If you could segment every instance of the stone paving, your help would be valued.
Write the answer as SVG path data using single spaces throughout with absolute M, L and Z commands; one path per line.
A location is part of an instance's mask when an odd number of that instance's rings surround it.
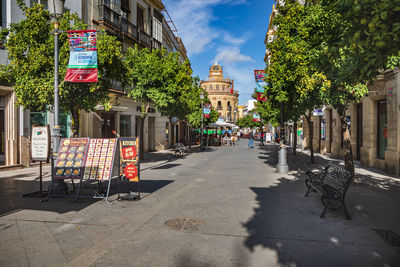
M 277 160 L 277 150 L 271 145 L 248 150 L 246 141 L 242 139 L 237 146 L 210 148 L 205 152 L 190 153 L 186 158 L 175 158 L 168 152 L 153 154 L 148 162 L 142 163 L 142 199 L 138 201 L 117 201 L 113 183 L 112 205 L 106 204 L 104 200 L 83 199 L 78 202 L 68 199 L 51 199 L 47 202 L 40 202 L 34 198 L 22 198 L 21 194 L 38 190 L 38 168 L 0 172 L 0 266 L 399 266 L 400 259 L 399 248 L 390 245 L 373 229 L 388 230 L 400 233 L 400 178 L 372 169 L 357 167 L 357 183 L 350 186 L 347 203 L 352 220 L 346 220 L 341 213 L 328 213 L 325 219 L 318 218 L 323 207 L 316 193 L 305 198 L 305 171 L 317 168 L 337 160 L 316 156 L 316 164 L 309 164 L 307 154 L 288 155 L 289 175 L 276 174 L 275 167 Z M 48 184 L 50 168 L 45 165 L 45 188 Z M 88 193 L 94 189 L 93 185 L 86 185 Z

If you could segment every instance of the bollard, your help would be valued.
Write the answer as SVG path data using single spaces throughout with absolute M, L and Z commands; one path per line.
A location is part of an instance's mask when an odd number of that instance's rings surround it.
M 289 168 L 287 164 L 286 157 L 287 159 L 287 153 L 285 145 L 281 145 L 280 147 L 279 156 L 278 165 L 277 163 L 276 169 L 277 173 L 283 173 L 287 174 L 289 172 Z

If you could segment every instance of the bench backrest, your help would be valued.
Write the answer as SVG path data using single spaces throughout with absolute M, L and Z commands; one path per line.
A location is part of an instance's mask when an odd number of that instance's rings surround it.
M 351 176 L 350 172 L 339 166 L 333 165 L 329 165 L 324 169 L 323 174 L 323 183 L 328 185 L 338 190 L 343 194 L 345 194 L 349 186 L 351 180 Z

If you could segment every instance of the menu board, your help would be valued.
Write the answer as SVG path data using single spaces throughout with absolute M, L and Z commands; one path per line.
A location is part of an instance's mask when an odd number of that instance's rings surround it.
M 83 174 L 87 148 L 89 142 L 89 138 L 63 138 L 61 140 L 60 147 L 57 160 L 55 167 L 55 178 L 62 179 L 81 179 Z
M 135 182 L 139 182 L 139 137 L 130 138 L 128 137 L 119 138 L 120 154 L 120 172 L 122 179 L 129 181 Z
M 90 139 L 88 151 L 86 161 L 84 174 L 83 179 L 87 180 L 91 179 L 98 180 L 109 180 L 111 179 L 113 163 L 116 149 L 117 139 Z
M 32 160 L 35 161 L 48 161 L 50 153 L 50 133 L 49 126 L 44 126 L 46 127 L 32 127 L 31 142 L 31 152 Z

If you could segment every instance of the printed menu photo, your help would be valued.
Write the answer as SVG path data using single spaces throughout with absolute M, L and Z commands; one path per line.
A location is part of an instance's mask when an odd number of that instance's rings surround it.
M 90 139 L 89 144 L 83 179 L 88 180 L 92 179 L 95 180 L 107 180 L 111 179 L 114 157 L 117 141 L 117 139 L 105 139 L 99 138 L 97 139 Z
M 58 157 L 55 166 L 55 178 L 62 179 L 81 179 L 83 174 L 87 150 L 87 146 L 89 142 L 89 138 L 61 138 L 60 148 L 58 153 Z

